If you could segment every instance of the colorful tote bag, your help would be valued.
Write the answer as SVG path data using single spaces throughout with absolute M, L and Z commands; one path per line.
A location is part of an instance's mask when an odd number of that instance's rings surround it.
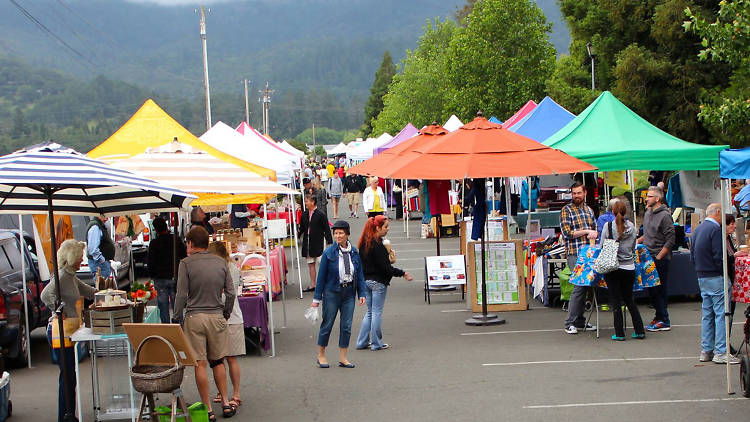
M 656 269 L 655 263 L 649 252 L 645 246 L 641 244 L 636 246 L 635 257 L 635 275 L 636 279 L 634 285 L 634 291 L 639 291 L 648 288 L 657 286 L 661 284 L 658 273 Z
M 601 251 L 600 247 L 586 245 L 579 248 L 578 256 L 576 264 L 572 271 L 569 283 L 578 286 L 586 286 L 599 285 L 604 283 L 603 276 L 593 270 L 593 264 Z

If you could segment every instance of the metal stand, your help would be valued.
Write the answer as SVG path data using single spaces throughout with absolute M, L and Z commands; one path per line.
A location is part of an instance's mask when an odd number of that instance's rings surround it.
M 180 388 L 178 389 L 171 392 L 171 414 L 170 421 L 175 422 L 179 418 L 183 418 L 188 422 L 192 422 Z M 145 420 L 153 421 L 158 420 L 158 415 L 155 410 L 155 404 L 154 395 L 151 393 L 143 393 L 138 411 L 137 422 Z M 144 413 L 148 405 L 148 412 Z
M 597 296 L 595 287 L 591 285 L 591 290 L 593 298 L 593 308 L 589 311 L 589 315 L 584 325 L 583 332 L 585 332 L 593 314 L 596 313 L 596 338 L 599 339 L 600 335 L 599 309 Z
M 485 243 L 485 239 L 487 231 L 489 217 L 485 221 L 485 232 L 482 237 L 481 242 L 481 264 L 482 268 L 481 277 L 482 299 L 482 314 L 477 314 L 466 320 L 464 324 L 471 326 L 484 326 L 505 324 L 506 320 L 498 317 L 496 314 L 488 314 L 487 309 L 486 273 Z

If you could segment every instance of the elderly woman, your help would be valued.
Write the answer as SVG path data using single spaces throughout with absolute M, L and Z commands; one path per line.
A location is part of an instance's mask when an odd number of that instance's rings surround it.
M 369 180 L 370 186 L 366 188 L 363 194 L 363 205 L 368 217 L 373 217 L 377 215 L 382 215 L 386 210 L 386 201 L 382 190 L 378 185 L 378 177 L 371 177 Z
M 316 284 L 312 307 L 317 307 L 323 302 L 323 316 L 318 338 L 318 354 L 317 363 L 320 368 L 329 368 L 325 352 L 337 314 L 340 313 L 339 356 L 339 367 L 350 368 L 356 367 L 346 358 L 350 341 L 355 299 L 359 295 L 359 306 L 365 305 L 365 287 L 362 262 L 358 252 L 349 241 L 350 229 L 349 224 L 345 221 L 340 220 L 333 224 L 333 235 L 335 242 L 332 246 L 328 247 L 323 254 Z
M 60 282 L 59 280 L 61 300 L 64 304 L 62 313 L 64 321 L 65 336 L 70 336 L 80 325 L 80 309 L 76 306 L 82 298 L 94 299 L 96 289 L 80 281 L 76 276 L 76 272 L 79 268 L 84 257 L 85 243 L 70 239 L 63 242 L 57 252 Z M 55 348 L 52 339 L 53 325 L 59 324 L 55 316 L 50 319 L 47 329 L 47 337 L 52 348 L 51 353 L 60 368 L 58 398 L 58 421 L 63 422 L 66 411 L 66 401 L 72 407 L 67 411 L 72 416 L 75 412 L 75 391 L 76 387 L 74 345 L 66 345 L 64 341 L 59 341 Z M 41 294 L 41 299 L 47 307 L 54 310 L 58 299 L 54 282 L 49 282 Z M 68 375 L 67 380 L 63 379 L 63 363 L 60 355 L 65 353 L 65 369 Z M 63 396 L 65 391 L 63 386 L 67 382 L 67 397 Z

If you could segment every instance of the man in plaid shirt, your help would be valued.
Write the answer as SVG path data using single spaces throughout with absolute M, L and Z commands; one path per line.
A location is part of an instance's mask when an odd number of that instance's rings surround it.
M 581 182 L 575 182 L 571 187 L 572 201 L 563 208 L 560 215 L 561 230 L 566 246 L 568 266 L 571 270 L 575 267 L 579 248 L 587 243 L 589 239 L 596 239 L 598 234 L 594 213 L 585 203 L 586 191 Z M 569 302 L 568 314 L 565 324 L 565 331 L 570 334 L 577 334 L 580 327 L 589 330 L 597 329 L 593 325 L 587 324 L 583 315 L 585 304 L 586 291 L 587 287 L 583 286 L 574 286 Z

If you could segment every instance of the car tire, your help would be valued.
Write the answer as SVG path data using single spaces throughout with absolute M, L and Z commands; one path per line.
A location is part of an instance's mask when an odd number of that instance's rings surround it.
M 10 362 L 11 366 L 19 368 L 28 365 L 27 352 L 29 346 L 26 335 L 26 330 L 25 317 L 20 314 L 19 319 L 18 337 L 16 341 L 17 342 L 16 349 L 17 354 Z

